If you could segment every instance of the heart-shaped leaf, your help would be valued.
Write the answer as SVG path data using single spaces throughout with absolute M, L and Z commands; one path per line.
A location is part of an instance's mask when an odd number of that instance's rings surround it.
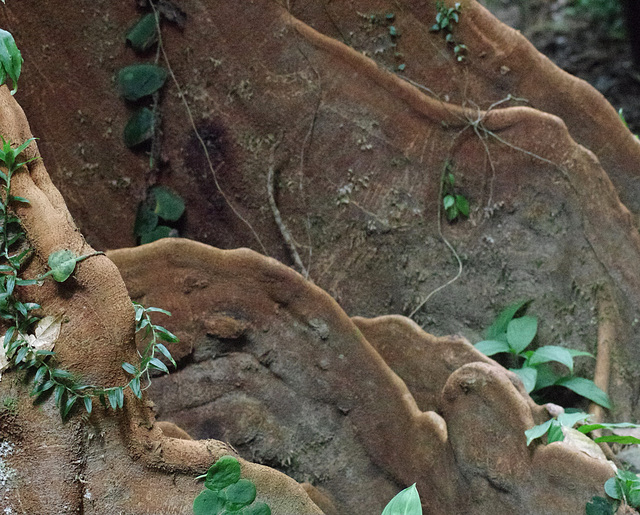
M 118 74 L 118 85 L 122 96 L 128 100 L 134 101 L 152 94 L 163 86 L 167 76 L 167 72 L 164 68 L 151 64 L 138 64 L 125 67 Z
M 136 111 L 131 117 L 124 128 L 123 135 L 123 139 L 128 148 L 133 148 L 147 141 L 153 137 L 155 118 L 153 112 L 149 109 L 145 107 Z

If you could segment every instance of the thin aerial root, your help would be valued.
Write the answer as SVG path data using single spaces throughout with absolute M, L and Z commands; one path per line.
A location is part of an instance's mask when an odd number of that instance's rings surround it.
M 191 126 L 202 149 L 206 158 L 208 167 L 214 180 L 216 188 L 234 214 L 249 228 L 265 255 L 267 255 L 267 251 L 259 236 L 253 227 L 239 212 L 222 189 L 218 181 L 217 175 L 205 142 L 201 136 L 196 126 L 194 118 L 183 91 L 178 82 L 163 45 L 157 9 L 153 1 L 149 1 L 154 13 L 156 20 L 156 28 L 158 36 L 158 44 L 169 73 L 181 99 L 187 113 Z

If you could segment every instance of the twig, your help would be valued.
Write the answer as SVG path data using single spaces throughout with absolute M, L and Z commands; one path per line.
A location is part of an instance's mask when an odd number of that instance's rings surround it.
M 206 158 L 209 169 L 214 180 L 216 188 L 232 211 L 250 230 L 265 254 L 268 253 L 262 241 L 253 227 L 239 212 L 222 189 L 218 181 L 217 175 L 205 142 L 201 136 L 196 126 L 194 118 L 185 96 L 172 68 L 164 47 L 158 21 L 157 10 L 154 2 L 150 0 L 150 4 L 156 16 L 156 26 L 158 33 L 158 44 L 169 73 L 181 99 L 187 113 L 192 128 L 202 148 Z
M 275 200 L 274 192 L 275 174 L 275 151 L 281 141 L 281 137 L 272 145 L 270 160 L 267 177 L 267 191 L 269 204 L 276 224 L 290 252 L 293 259 L 301 274 L 307 279 L 309 279 L 309 275 L 308 271 L 304 265 L 297 250 L 291 234 L 283 221 Z

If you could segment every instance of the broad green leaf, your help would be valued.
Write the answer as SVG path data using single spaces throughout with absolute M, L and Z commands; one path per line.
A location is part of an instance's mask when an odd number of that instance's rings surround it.
M 139 205 L 134 226 L 134 234 L 137 236 L 142 236 L 145 234 L 150 233 L 157 227 L 159 218 L 157 214 L 150 209 L 145 203 Z
M 238 481 L 226 487 L 220 491 L 220 495 L 225 501 L 225 508 L 229 511 L 236 511 L 250 504 L 255 500 L 257 492 L 255 486 L 252 481 L 245 479 L 239 479 Z
M 77 258 L 71 250 L 63 249 L 50 254 L 48 261 L 49 266 L 51 269 L 51 276 L 58 282 L 64 282 L 69 278 L 75 269 Z
M 615 515 L 615 508 L 608 499 L 598 496 L 594 496 L 591 500 L 586 506 L 586 515 Z
M 541 437 L 548 432 L 552 422 L 555 419 L 551 419 L 546 422 L 542 424 L 537 425 L 532 428 L 525 431 L 525 434 L 527 438 L 527 446 L 529 446 L 532 441 L 536 439 Z
M 589 379 L 578 377 L 568 377 L 559 379 L 556 384 L 568 388 L 578 394 L 608 409 L 612 408 L 611 402 L 607 394 L 598 387 Z
M 562 430 L 562 426 L 558 420 L 553 419 L 550 426 L 547 437 L 547 443 L 549 444 L 558 441 L 564 441 L 564 434 Z
M 214 515 L 219 513 L 224 507 L 224 500 L 219 497 L 219 492 L 206 489 L 198 495 L 194 501 L 193 506 L 193 511 L 194 515 Z
M 461 214 L 468 218 L 469 215 L 469 205 L 468 201 L 465 196 L 460 195 L 456 195 L 456 206 Z
M 614 499 L 621 500 L 623 496 L 622 493 L 619 482 L 619 479 L 616 477 L 612 477 L 605 482 L 604 489 L 606 494 L 610 497 Z
M 221 490 L 230 485 L 237 482 L 240 478 L 241 472 L 240 465 L 237 459 L 232 456 L 222 456 L 209 468 L 206 475 L 206 479 L 204 484 L 206 488 L 217 491 Z
M 151 48 L 158 38 L 155 15 L 151 13 L 144 15 L 128 33 L 126 39 L 131 45 L 136 52 L 144 52 L 150 48 Z
M 185 205 L 183 199 L 173 191 L 163 186 L 157 186 L 152 188 L 151 192 L 155 201 L 155 205 L 154 212 L 162 219 L 168 221 L 177 221 L 182 215 L 185 209 Z
M 512 319 L 507 326 L 507 340 L 512 350 L 518 354 L 523 351 L 533 340 L 537 332 L 537 318 L 530 316 L 523 316 L 523 317 Z
M 161 225 L 157 227 L 152 231 L 141 235 L 141 239 L 140 243 L 143 244 L 150 243 L 157 240 L 164 238 L 171 237 L 172 230 L 170 227 Z
M 510 348 L 507 342 L 494 340 L 487 340 L 476 343 L 474 346 L 477 350 L 488 356 L 496 355 L 497 353 L 510 352 Z
M 135 112 L 128 121 L 123 132 L 123 138 L 125 145 L 129 148 L 133 148 L 151 139 L 154 133 L 155 117 L 153 113 L 150 109 L 143 107 Z
M 576 412 L 564 412 L 558 416 L 558 420 L 561 425 L 565 427 L 572 428 L 579 422 L 588 420 L 591 415 L 584 412 L 578 411 Z
M 155 348 L 163 354 L 166 358 L 170 360 L 170 362 L 175 366 L 173 367 L 177 367 L 176 363 L 168 349 L 162 344 L 158 342 L 155 346 Z
M 151 64 L 138 64 L 128 66 L 120 70 L 117 81 L 121 95 L 127 100 L 134 101 L 152 94 L 163 86 L 167 76 L 167 72 L 164 68 Z
M 398 493 L 387 505 L 383 510 L 382 515 L 422 515 L 422 508 L 420 498 L 415 483 L 414 484 Z
M 443 205 L 445 209 L 449 209 L 450 208 L 454 205 L 455 201 L 453 196 L 451 195 L 446 195 L 443 199 Z
M 537 376 L 537 369 L 530 367 L 524 367 L 517 369 L 508 369 L 516 374 L 517 374 L 522 381 L 524 386 L 527 393 L 531 393 L 535 387 Z
M 535 365 L 545 363 L 552 361 L 558 362 L 568 367 L 571 373 L 573 372 L 573 358 L 566 348 L 556 346 L 543 346 L 536 350 L 531 356 L 528 361 L 528 365 Z
M 557 382 L 562 376 L 555 372 L 551 367 L 546 364 L 536 365 L 538 372 L 536 383 L 534 390 L 539 390 L 556 384 Z
M 9 32 L 0 29 L 0 84 L 5 84 L 7 76 L 12 80 L 13 88 L 11 91 L 11 95 L 15 94 L 18 88 L 17 84 L 21 71 L 23 59 L 13 37 Z
M 530 300 L 519 301 L 511 304 L 505 308 L 498 316 L 489 328 L 485 332 L 485 338 L 488 340 L 498 340 L 503 339 L 502 335 L 506 334 L 508 324 L 518 312 L 527 306 L 532 301 Z

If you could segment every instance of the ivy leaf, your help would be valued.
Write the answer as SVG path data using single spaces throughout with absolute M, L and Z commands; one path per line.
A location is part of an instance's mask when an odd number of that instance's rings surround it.
M 14 95 L 17 91 L 17 84 L 21 71 L 23 59 L 13 37 L 9 32 L 0 29 L 0 84 L 4 84 L 8 76 L 14 85 L 10 95 Z
M 48 260 L 48 264 L 51 269 L 51 276 L 58 282 L 64 282 L 69 278 L 75 269 L 76 263 L 76 255 L 70 250 L 64 249 L 51 253 Z
M 155 206 L 154 211 L 161 219 L 168 221 L 177 221 L 182 215 L 185 209 L 185 205 L 183 199 L 177 194 L 171 190 L 163 186 L 155 186 L 151 191 L 155 201 Z
M 462 195 L 456 195 L 456 206 L 461 214 L 468 218 L 469 215 L 469 203 L 467 199 Z
M 138 64 L 125 67 L 119 71 L 117 80 L 121 95 L 127 100 L 134 101 L 152 94 L 163 86 L 167 76 L 167 72 L 164 68 L 151 64 Z
M 158 38 L 155 15 L 150 13 L 142 17 L 128 33 L 126 39 L 131 45 L 136 52 L 144 52 L 150 48 L 151 48 Z
M 140 242 L 142 244 L 150 243 L 159 239 L 171 237 L 173 231 L 169 226 L 160 225 L 153 230 L 147 233 L 142 234 Z
M 241 472 L 240 464 L 236 458 L 232 456 L 222 456 L 207 471 L 205 482 L 205 487 L 210 490 L 217 491 L 221 490 L 226 487 L 237 482 L 240 478 Z
M 154 133 L 155 119 L 153 112 L 149 109 L 144 107 L 135 112 L 128 121 L 123 132 L 123 138 L 124 142 L 128 148 L 133 148 L 151 139 Z
M 225 506 L 228 511 L 234 512 L 239 511 L 242 507 L 247 506 L 255 500 L 257 492 L 254 484 L 252 481 L 245 479 L 239 479 L 239 480 L 220 491 L 220 495 L 225 501 Z

